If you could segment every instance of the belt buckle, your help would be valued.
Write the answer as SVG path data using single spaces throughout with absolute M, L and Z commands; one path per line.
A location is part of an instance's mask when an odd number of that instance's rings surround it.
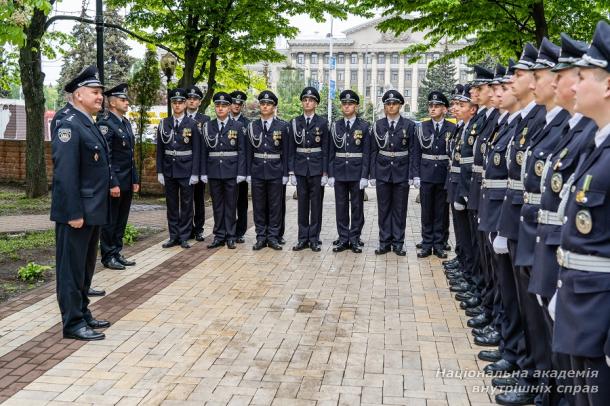
M 266 159 L 267 159 L 267 152 L 264 152 L 263 154 L 263 158 Z
M 395 152 L 391 151 L 390 153 L 392 158 L 395 157 Z
M 311 148 L 306 148 L 306 153 L 309 153 L 307 154 L 311 153 Z
M 524 200 L 525 203 L 529 203 L 529 196 L 528 192 L 524 192 L 523 194 Z

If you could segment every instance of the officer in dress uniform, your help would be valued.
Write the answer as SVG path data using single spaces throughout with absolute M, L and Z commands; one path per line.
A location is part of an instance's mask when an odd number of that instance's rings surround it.
M 108 110 L 98 121 L 98 128 L 105 137 L 110 149 L 111 155 L 110 161 L 112 174 L 111 191 L 111 219 L 110 223 L 102 227 L 100 247 L 102 264 L 107 268 L 121 270 L 128 266 L 135 266 L 135 261 L 127 260 L 121 253 L 123 246 L 123 238 L 129 215 L 133 194 L 139 192 L 139 181 L 134 157 L 135 139 L 130 122 L 124 117 L 129 108 L 129 100 L 127 94 L 128 87 L 126 83 L 122 83 L 104 92 L 108 103 Z
M 248 228 L 247 222 L 248 212 L 248 182 L 242 182 L 238 184 L 237 216 L 236 231 L 236 243 L 245 243 L 244 236 Z M 246 93 L 237 89 L 230 94 L 232 100 L 230 116 L 233 120 L 240 122 L 245 130 L 247 129 L 250 121 L 242 113 L 243 106 L 247 99 Z
M 416 256 L 423 258 L 430 256 L 434 252 L 437 257 L 446 258 L 444 237 L 445 221 L 445 214 L 447 203 L 447 193 L 444 187 L 448 174 L 448 167 L 449 159 L 447 149 L 447 142 L 455 130 L 455 125 L 445 119 L 449 103 L 445 95 L 438 91 L 428 93 L 428 112 L 431 118 L 418 126 L 417 141 L 414 149 L 415 155 L 421 162 L 419 171 L 421 180 L 420 191 L 422 234 L 422 247 Z
M 610 214 L 610 178 L 607 171 L 610 166 L 610 57 L 610 24 L 601 20 L 596 27 L 591 46 L 578 63 L 580 80 L 574 87 L 576 94 L 576 111 L 592 119 L 599 128 L 583 153 L 582 160 L 571 179 L 566 181 L 564 199 L 559 209 L 559 216 L 564 219 L 561 235 L 561 243 L 557 255 L 560 267 L 555 306 L 552 300 L 549 306 L 550 313 L 556 315 L 553 335 L 553 351 L 571 356 L 571 368 L 581 373 L 574 378 L 574 384 L 590 390 L 575 394 L 575 405 L 607 405 L 610 398 L 610 315 L 607 310 L 610 306 Z
M 527 329 L 525 316 L 526 310 L 525 305 L 528 293 L 524 278 L 520 278 L 520 269 L 516 266 L 517 242 L 519 231 L 519 223 L 521 208 L 523 204 L 523 183 L 521 177 L 521 169 L 528 144 L 532 134 L 536 132 L 544 123 L 546 111 L 544 106 L 536 104 L 532 91 L 535 87 L 535 80 L 532 69 L 536 64 L 538 50 L 529 43 L 524 46 L 523 52 L 515 68 L 514 78 L 511 83 L 513 92 L 519 101 L 521 108 L 521 119 L 515 130 L 514 136 L 508 147 L 508 187 L 502 207 L 498 227 L 498 235 L 494 240 L 493 246 L 496 253 L 502 253 L 509 252 L 514 276 L 519 308 L 519 313 L 524 331 L 525 352 L 519 359 L 517 364 L 522 374 L 518 380 L 519 387 L 537 386 L 539 382 L 534 373 L 536 367 L 534 358 L 531 350 L 532 346 L 531 341 L 536 337 L 531 337 Z M 496 401 L 508 404 L 523 404 L 523 402 L 533 402 L 536 396 L 535 392 L 526 390 L 518 391 L 513 390 L 496 395 Z M 515 368 L 511 365 L 505 365 L 506 368 Z
M 188 241 L 192 228 L 193 207 L 192 186 L 199 182 L 201 151 L 201 135 L 197 122 L 186 115 L 185 110 L 186 91 L 180 87 L 169 92 L 173 114 L 172 116 L 162 120 L 157 129 L 157 166 L 158 180 L 165 188 L 168 224 L 170 239 L 161 246 L 166 249 L 178 245 L 184 248 L 190 248 Z
M 269 90 L 263 90 L 258 97 L 261 114 L 260 120 L 253 120 L 248 127 L 248 157 L 247 164 L 248 180 L 251 186 L 253 213 L 257 242 L 253 245 L 253 250 L 259 250 L 267 246 L 275 250 L 281 250 L 282 247 L 279 242 L 282 218 L 282 205 L 285 201 L 284 186 L 288 180 L 289 136 L 288 123 L 275 117 L 275 110 L 278 100 L 276 95 Z
M 73 100 L 71 92 L 67 92 L 66 87 L 64 87 L 65 95 L 67 101 L 65 105 L 59 110 L 55 114 L 51 121 L 50 126 L 50 130 L 51 138 L 55 134 L 55 130 L 61 120 L 67 116 L 72 112 L 73 107 L 72 100 Z
M 205 206 L 205 183 L 199 182 L 193 185 L 193 204 L 194 210 L 193 221 L 193 225 L 190 237 L 198 241 L 204 241 Z M 209 116 L 198 111 L 203 98 L 203 92 L 196 86 L 191 86 L 186 89 L 186 115 L 197 123 L 200 134 L 201 132 L 202 124 L 210 120 Z M 203 139 L 198 143 L 203 146 Z
M 397 90 L 388 90 L 381 99 L 384 105 L 385 117 L 376 121 L 372 126 L 371 133 L 371 184 L 376 187 L 378 205 L 379 246 L 375 251 L 376 255 L 384 255 L 392 250 L 399 256 L 405 256 L 404 243 L 409 188 L 411 183 L 420 184 L 419 172 L 420 162 L 414 154 L 416 139 L 414 122 L 401 116 L 400 110 L 405 101 L 403 97 Z
M 308 247 L 315 252 L 322 250 L 319 245 L 321 225 L 322 199 L 322 190 L 328 180 L 328 163 L 329 133 L 327 120 L 315 113 L 315 109 L 320 101 L 320 96 L 316 88 L 306 86 L 300 94 L 304 114 L 295 118 L 290 123 L 290 150 L 289 167 L 291 183 L 297 187 L 298 205 L 298 243 L 293 247 L 293 251 L 300 251 Z
M 203 157 L 201 180 L 205 183 L 209 183 L 213 207 L 214 223 L 214 240 L 207 248 L 214 248 L 226 245 L 230 249 L 236 249 L 236 223 L 237 185 L 246 181 L 246 131 L 241 122 L 229 118 L 229 112 L 232 99 L 230 95 L 224 92 L 217 92 L 213 97 L 217 119 L 203 124 L 202 129 L 204 143 L 202 147 Z
M 343 117 L 335 122 L 331 129 L 331 137 L 329 157 L 329 186 L 334 187 L 335 193 L 336 217 L 339 240 L 332 252 L 341 252 L 351 248 L 353 253 L 362 253 L 359 242 L 364 218 L 362 190 L 368 185 L 370 158 L 370 149 L 369 126 L 367 122 L 357 116 L 357 110 L 359 103 L 359 95 L 351 90 L 344 90 L 340 95 Z
M 574 111 L 575 97 L 572 89 L 578 80 L 578 69 L 574 64 L 586 52 L 588 45 L 580 41 L 576 41 L 562 32 L 561 37 L 562 41 L 561 52 L 556 65 L 551 70 L 556 73 L 553 85 L 555 103 L 569 112 L 571 116 L 565 128 L 557 137 L 557 143 L 547 156 L 540 182 L 542 186 L 540 208 L 537 214 L 537 232 L 532 269 L 530 277 L 529 292 L 537 295 L 542 307 L 546 330 L 544 349 L 551 352 L 553 323 L 547 308 L 549 302 L 555 292 L 559 270 L 556 253 L 559 247 L 562 224 L 557 213 L 561 199 L 559 195 L 564 183 L 574 172 L 583 148 L 589 143 L 597 128 L 591 120 Z M 571 369 L 570 357 L 565 354 L 553 353 L 551 357 L 552 370 L 566 371 Z M 559 394 L 556 389 L 552 394 L 551 402 L 560 403 L 555 399 L 565 397 L 570 404 L 574 404 L 573 395 L 568 393 Z M 573 385 L 572 379 L 563 379 L 557 378 L 558 385 Z
M 101 226 L 110 222 L 110 186 L 112 181 L 108 146 L 106 140 L 94 123 L 92 116 L 101 109 L 103 98 L 103 86 L 99 80 L 97 68 L 91 66 L 84 69 L 66 85 L 66 90 L 73 94 L 73 107 L 71 112 L 57 123 L 56 131 L 52 139 L 53 178 L 51 211 L 50 218 L 55 221 L 57 290 L 57 296 L 62 317 L 63 337 L 81 340 L 102 340 L 105 335 L 92 329 L 110 327 L 109 321 L 95 320 L 88 307 L 89 302 L 88 294 L 95 266 Z

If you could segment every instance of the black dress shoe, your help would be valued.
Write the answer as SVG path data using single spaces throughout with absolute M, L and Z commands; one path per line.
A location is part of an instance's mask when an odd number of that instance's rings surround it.
M 353 244 L 351 246 L 351 251 L 354 253 L 362 253 L 362 249 L 360 248 L 361 247 Z
M 80 340 L 84 341 L 88 341 L 103 340 L 106 336 L 102 333 L 97 332 L 87 326 L 85 326 L 78 329 L 70 331 L 64 331 L 63 336 L 64 338 Z
M 375 252 L 376 255 L 383 255 L 389 252 L 390 252 L 391 249 L 388 247 L 380 247 L 376 249 Z
M 339 244 L 340 243 L 340 239 L 337 239 L 333 241 L 332 244 L 333 245 L 335 246 Z
M 517 365 L 510 362 L 504 359 L 501 359 L 493 363 L 486 365 L 483 370 L 487 373 L 491 374 L 506 373 L 510 373 L 519 369 Z
M 482 336 L 478 336 L 474 338 L 474 342 L 476 345 L 483 346 L 496 346 L 500 343 L 501 337 L 499 333 L 495 332 Z
M 447 279 L 451 279 L 464 278 L 464 273 L 458 270 L 455 270 L 451 271 L 445 271 L 445 275 Z
M 477 297 L 477 293 L 472 291 L 467 291 L 465 292 L 459 292 L 455 294 L 455 299 L 458 301 L 464 301 L 473 297 Z
M 495 400 L 499 405 L 510 406 L 516 406 L 531 405 L 535 404 L 535 400 L 538 393 L 538 391 L 534 391 L 531 393 L 519 390 L 520 391 L 509 391 L 498 394 L 495 396 Z
M 490 324 L 487 325 L 482 327 L 472 328 L 471 332 L 473 336 L 482 336 L 496 332 L 497 334 L 497 330 Z
M 451 251 L 452 247 L 448 244 L 450 243 L 445 243 L 443 247 L 443 250 L 446 251 Z
M 319 252 L 321 251 L 320 244 L 318 243 L 312 243 L 311 242 L 310 247 L 313 252 Z
M 456 278 L 452 278 L 448 279 L 448 283 L 451 287 L 455 286 L 462 285 L 462 284 L 467 285 L 467 289 L 463 290 L 465 293 L 465 291 L 469 291 L 471 289 L 471 285 L 467 282 L 467 280 L 462 277 L 458 277 Z
M 467 309 L 466 308 L 465 314 L 466 316 L 471 317 L 475 317 L 481 314 L 485 313 L 485 309 L 483 307 L 479 306 L 476 306 L 478 307 Z
M 103 262 L 104 267 L 115 270 L 126 270 L 125 266 L 118 261 L 117 258 L 113 257 L 108 261 L 104 263 Z
M 451 264 L 443 265 L 443 268 L 446 270 L 456 270 L 460 268 L 460 264 L 456 263 Z
M 91 288 L 89 288 L 88 291 L 88 296 L 105 296 L 106 294 L 105 290 L 98 290 Z
M 207 246 L 208 249 L 211 249 L 223 246 L 225 245 L 225 242 L 220 240 L 216 240 L 216 238 L 212 243 Z
M 442 259 L 447 258 L 447 255 L 445 251 L 443 250 L 439 250 L 435 249 L 434 252 L 434 253 L 437 257 Z
M 275 241 L 271 241 L 267 243 L 267 246 L 275 250 L 282 250 L 283 248 L 281 244 L 280 246 L 280 243 Z
M 292 250 L 295 251 L 301 251 L 307 248 L 309 248 L 309 243 L 306 241 L 298 241 L 296 245 L 292 247 Z
M 268 245 L 267 244 L 265 241 L 258 241 L 253 245 L 252 249 L 256 251 L 260 250 Z
M 421 249 L 423 246 L 422 242 L 418 242 L 420 243 L 416 243 L 416 249 Z
M 235 241 L 236 243 L 240 244 L 245 243 L 245 240 L 243 236 L 239 237 L 237 237 Z
M 234 249 L 236 248 L 236 244 L 234 240 L 228 240 L 227 243 L 227 248 L 230 249 Z
M 480 305 L 482 301 L 479 297 L 474 296 L 461 302 L 460 303 L 460 308 L 465 310 L 466 309 L 476 307 Z
M 191 245 L 187 242 L 189 241 L 183 240 L 185 241 L 181 241 L 180 245 L 182 249 L 187 249 L 191 248 Z
M 278 241 L 278 242 L 280 245 L 284 245 L 286 244 L 286 240 L 282 237 L 280 237 Z
M 406 251 L 401 247 L 399 248 L 394 248 L 394 253 L 399 256 L 406 256 Z
M 448 289 L 452 292 L 465 292 L 471 289 L 471 286 L 467 283 L 463 282 L 465 283 L 460 283 L 450 286 L 450 289 Z
M 363 246 L 365 245 L 363 241 L 360 239 L 358 239 L 358 246 L 362 247 Z
M 498 377 L 492 378 L 491 382 L 494 387 L 498 388 L 502 388 L 514 386 L 518 384 L 518 380 L 516 378 L 509 376 L 505 377 Z
M 459 264 L 459 261 L 456 256 L 455 258 L 450 259 L 448 260 L 442 261 L 442 265 L 445 266 L 451 264 Z
M 419 249 L 421 250 L 417 253 L 417 257 L 420 258 L 424 258 L 428 257 L 432 255 L 432 250 L 430 249 Z
M 87 320 L 87 324 L 90 328 L 95 329 L 106 328 L 110 327 L 111 323 L 109 321 L 103 320 L 92 319 L 88 321 Z
M 169 248 L 180 245 L 180 241 L 176 240 L 168 240 L 168 241 L 163 244 L 162 243 L 162 248 Z
M 135 266 L 137 262 L 126 259 L 123 255 L 117 255 L 116 258 L 118 262 L 125 266 Z
M 491 321 L 490 317 L 487 315 L 488 314 L 484 312 L 480 314 L 475 316 L 467 321 L 467 326 L 471 328 L 481 328 L 487 326 Z M 474 309 L 470 309 L 468 310 L 472 310 Z
M 320 239 L 318 239 L 317 244 L 321 246 L 322 244 L 322 240 Z
M 494 362 L 498 361 L 502 359 L 500 350 L 495 349 L 493 350 L 482 350 L 478 353 L 477 357 L 481 360 L 489 362 Z
M 341 244 L 337 244 L 332 250 L 334 252 L 338 253 L 346 250 L 349 249 L 350 245 L 349 243 L 339 243 Z

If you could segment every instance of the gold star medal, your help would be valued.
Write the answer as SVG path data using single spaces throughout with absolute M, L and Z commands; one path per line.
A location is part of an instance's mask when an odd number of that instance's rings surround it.
M 526 138 L 525 138 L 527 134 L 529 128 L 525 127 L 522 132 L 519 142 L 520 146 L 523 146 L 525 144 Z

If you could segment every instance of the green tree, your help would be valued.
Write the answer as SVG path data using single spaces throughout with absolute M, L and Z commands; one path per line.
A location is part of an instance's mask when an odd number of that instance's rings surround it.
M 305 80 L 300 78 L 298 70 L 293 68 L 285 68 L 280 71 L 277 87 L 278 105 L 278 114 L 285 119 L 289 120 L 302 113 L 300 98 L 300 93 L 306 85 Z
M 559 32 L 565 32 L 576 38 L 590 40 L 597 20 L 607 18 L 608 0 L 434 0 L 348 0 L 354 4 L 369 8 L 382 8 L 387 18 L 379 24 L 379 29 L 399 34 L 407 31 L 426 32 L 425 40 L 408 48 L 404 51 L 417 59 L 417 55 L 447 40 L 451 43 L 466 41 L 465 47 L 451 51 L 446 55 L 446 59 L 452 59 L 460 55 L 468 55 L 471 60 L 481 60 L 487 56 L 504 59 L 519 56 L 523 47 L 526 42 L 540 43 L 545 36 L 554 41 L 559 42 Z
M 445 96 L 449 97 L 450 92 L 454 89 L 456 81 L 456 68 L 454 62 L 445 59 L 439 63 L 431 65 L 427 71 L 424 79 L 419 87 L 418 98 L 418 111 L 416 114 L 416 119 L 421 119 L 427 116 L 428 94 L 432 91 L 441 91 Z
M 155 48 L 149 46 L 142 64 L 140 64 L 129 82 L 129 92 L 135 105 L 137 113 L 136 118 L 137 127 L 139 155 L 138 170 L 140 179 L 142 178 L 144 154 L 144 147 L 143 136 L 149 121 L 148 112 L 158 99 L 158 94 L 161 82 L 160 70 Z
M 45 110 L 56 110 L 60 107 L 59 104 L 59 97 L 58 88 L 53 86 L 44 86 L 45 106 Z

